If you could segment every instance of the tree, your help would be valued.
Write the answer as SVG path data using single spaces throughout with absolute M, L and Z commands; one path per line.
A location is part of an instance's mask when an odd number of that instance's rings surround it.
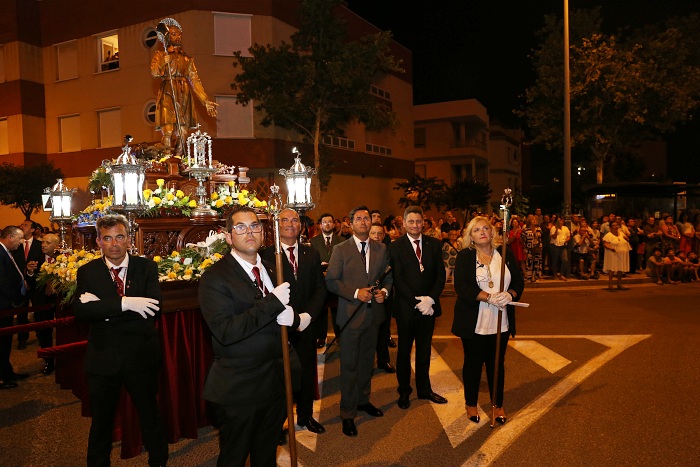
M 596 168 L 596 182 L 603 183 L 603 165 L 630 144 L 674 129 L 676 124 L 688 120 L 700 103 L 700 64 L 691 44 L 698 44 L 697 32 L 692 33 L 692 17 L 683 22 L 683 27 L 670 27 L 660 31 L 647 28 L 640 32 L 609 35 L 602 32 L 599 9 L 574 11 L 571 16 L 570 75 L 571 121 L 571 147 L 585 147 Z M 526 120 L 534 143 L 542 143 L 549 149 L 561 149 L 563 145 L 563 59 L 562 22 L 549 15 L 541 32 L 542 43 L 533 53 L 532 58 L 537 78 L 535 84 L 526 91 L 524 108 L 517 113 Z
M 433 177 L 424 178 L 418 175 L 414 175 L 411 179 L 397 183 L 394 190 L 404 190 L 404 195 L 398 199 L 399 205 L 404 208 L 414 205 L 419 206 L 425 211 L 431 210 L 433 206 L 438 209 L 445 204 L 445 199 L 447 188 L 444 180 Z
M 489 201 L 492 191 L 488 183 L 482 183 L 474 179 L 466 179 L 454 183 L 446 192 L 446 199 L 445 204 L 453 209 L 460 209 L 466 222 L 468 212 L 475 208 L 486 206 Z
M 41 196 L 45 188 L 53 186 L 58 178 L 63 178 L 62 170 L 54 167 L 52 163 L 47 163 L 31 166 L 19 166 L 7 163 L 2 163 L 0 169 L 0 204 L 10 206 L 21 210 L 27 220 L 29 220 L 33 212 L 37 212 L 43 207 Z
M 391 33 L 385 32 L 365 36 L 355 41 L 349 40 L 343 23 L 334 12 L 345 2 L 341 0 L 303 0 L 300 12 L 300 29 L 291 36 L 291 43 L 283 42 L 279 46 L 254 44 L 249 50 L 251 57 L 243 57 L 240 51 L 233 53 L 237 61 L 233 66 L 240 66 L 241 70 L 231 87 L 236 91 L 237 103 L 245 105 L 253 101 L 255 110 L 263 112 L 261 124 L 265 126 L 273 125 L 295 131 L 313 145 L 315 169 L 319 175 L 319 189 L 325 191 L 331 177 L 327 164 L 322 160 L 324 153 L 320 148 L 322 139 L 325 135 L 342 136 L 342 126 L 355 121 L 363 123 L 369 132 L 395 128 L 397 124 L 396 114 L 387 107 L 379 104 L 369 92 L 370 86 L 377 77 L 387 73 L 402 73 L 401 62 L 390 54 Z

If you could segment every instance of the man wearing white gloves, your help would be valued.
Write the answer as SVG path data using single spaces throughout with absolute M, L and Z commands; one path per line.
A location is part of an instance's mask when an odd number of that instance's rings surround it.
M 232 251 L 206 271 L 201 277 L 199 287 L 199 302 L 203 316 L 212 334 L 212 346 L 215 357 L 204 386 L 203 398 L 211 403 L 219 430 L 219 466 L 244 466 L 249 455 L 251 466 L 276 465 L 276 453 L 281 428 L 286 416 L 285 387 L 281 340 L 281 325 L 297 328 L 301 322 L 298 314 L 289 306 L 290 286 L 287 281 L 275 287 L 274 264 L 260 259 L 258 252 L 263 242 L 263 227 L 254 211 L 247 207 L 237 207 L 227 215 L 226 240 Z
M 324 433 L 325 429 L 313 416 L 313 400 L 317 391 L 317 378 L 316 374 L 317 362 L 316 338 L 319 334 L 318 325 L 324 323 L 321 318 L 327 293 L 319 253 L 316 249 L 309 245 L 299 244 L 298 239 L 301 228 L 299 215 L 293 209 L 284 209 L 279 213 L 280 225 L 280 241 L 283 254 L 283 279 L 290 284 L 290 305 L 299 316 L 300 323 L 296 330 L 289 332 L 289 340 L 295 349 L 301 364 L 301 386 L 294 396 L 297 408 L 297 425 L 304 427 L 314 433 Z M 275 247 L 267 247 L 261 253 L 263 260 L 275 262 Z
M 88 443 L 87 466 L 109 465 L 115 412 L 122 385 L 126 387 L 138 412 L 143 443 L 149 453 L 149 466 L 165 466 L 168 459 L 168 447 L 156 400 L 158 369 L 161 363 L 161 345 L 155 321 L 159 316 L 161 305 L 161 294 L 156 263 L 149 259 L 126 254 L 130 241 L 127 218 L 119 215 L 107 215 L 96 221 L 97 243 L 102 251 L 102 258 L 91 261 L 78 269 L 76 297 L 73 307 L 76 318 L 90 323 L 84 368 L 88 376 L 90 404 L 92 419 Z
M 398 332 L 397 374 L 399 399 L 398 406 L 402 409 L 408 409 L 410 405 L 411 383 L 411 350 L 415 341 L 415 378 L 418 398 L 441 404 L 447 403 L 447 399 L 435 393 L 432 389 L 429 376 L 431 344 L 436 318 L 442 314 L 439 298 L 445 285 L 446 275 L 440 241 L 432 237 L 422 235 L 423 223 L 423 210 L 417 206 L 409 206 L 404 212 L 404 224 L 408 232 L 390 244 L 389 252 L 393 269 L 395 290 L 394 309 Z

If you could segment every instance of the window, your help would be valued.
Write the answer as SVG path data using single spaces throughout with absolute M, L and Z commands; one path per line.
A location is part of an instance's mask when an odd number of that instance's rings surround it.
M 98 147 L 102 148 L 119 147 L 121 146 L 123 139 L 121 129 L 121 114 L 120 109 L 111 109 L 107 110 L 98 111 Z
M 119 47 L 118 34 L 114 31 L 97 37 L 97 46 L 98 50 L 97 54 L 98 60 L 98 71 L 103 72 L 111 70 L 119 69 Z
M 215 55 L 232 56 L 235 51 L 241 51 L 243 56 L 250 56 L 248 50 L 251 46 L 251 15 L 244 15 L 213 12 L 214 24 Z
M 149 26 L 143 31 L 142 36 L 142 44 L 148 49 L 152 48 L 156 44 L 158 40 L 157 34 L 154 28 Z
M 235 96 L 216 96 L 216 103 L 219 104 L 217 111 L 217 137 L 222 138 L 251 138 L 254 136 L 253 127 L 253 104 L 251 101 L 247 106 L 237 105 Z
M 80 137 L 80 119 L 79 115 L 71 115 L 67 116 L 59 117 L 59 141 L 60 143 L 59 152 L 68 152 L 79 151 L 81 150 Z
M 5 74 L 5 69 L 4 50 L 4 46 L 0 44 L 0 83 L 4 82 L 6 81 Z
M 56 79 L 59 81 L 77 78 L 78 72 L 77 41 L 73 40 L 73 41 L 63 43 L 55 46 L 57 65 L 57 74 Z
M 9 138 L 8 123 L 6 118 L 2 118 L 0 121 L 0 155 L 4 155 L 9 154 Z
M 426 128 L 415 128 L 414 131 L 414 147 L 417 148 L 424 148 L 426 145 Z
M 391 100 L 391 93 L 388 91 L 382 89 L 374 85 L 370 85 L 370 94 L 372 94 L 379 97 L 387 100 Z
M 392 156 L 392 149 L 388 147 L 371 144 L 366 144 L 366 151 L 367 153 Z
M 342 137 L 341 137 L 327 135 L 323 137 L 323 144 L 328 146 L 341 148 L 345 149 L 354 150 L 355 148 L 355 141 Z
M 151 126 L 155 124 L 155 120 L 156 110 L 157 109 L 155 100 L 152 99 L 147 102 L 144 107 L 143 111 L 143 115 L 145 120 L 147 124 Z

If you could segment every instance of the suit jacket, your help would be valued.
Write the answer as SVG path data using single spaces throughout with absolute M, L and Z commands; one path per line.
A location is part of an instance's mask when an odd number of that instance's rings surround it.
M 369 274 L 366 269 L 353 237 L 334 247 L 330 260 L 325 279 L 328 290 L 338 295 L 337 325 L 342 326 L 357 312 L 357 317 L 353 318 L 353 326 L 360 326 L 368 312 L 368 304 L 360 301 L 354 297 L 356 289 L 373 286 L 389 265 L 389 258 L 384 244 L 368 239 L 369 251 Z M 372 302 L 372 308 L 377 325 L 384 320 L 384 305 Z M 378 286 L 391 292 L 392 275 L 388 274 Z
M 199 282 L 199 302 L 203 316 L 212 334 L 212 345 L 215 357 L 205 381 L 203 399 L 219 404 L 230 405 L 263 402 L 273 396 L 283 393 L 285 389 L 280 327 L 276 321 L 276 316 L 286 308 L 271 292 L 264 297 L 253 280 L 231 254 L 227 254 L 203 274 Z M 263 264 L 274 285 L 277 279 L 273 264 L 263 260 Z
M 441 315 L 440 295 L 445 285 L 446 275 L 442 254 L 441 242 L 433 237 L 422 235 L 422 241 L 421 256 L 424 269 L 421 273 L 420 265 L 413 246 L 412 239 L 406 234 L 391 243 L 389 250 L 392 268 L 395 299 L 394 304 L 394 316 L 398 319 L 416 319 L 423 316 L 415 307 L 418 302 L 414 297 L 419 296 L 429 296 L 436 302 L 433 306 L 434 318 Z
M 17 270 L 10 257 L 11 252 L 7 251 L 4 247 L 0 245 L 0 310 L 8 309 L 14 306 L 18 306 L 22 303 L 23 299 L 21 291 L 23 277 Z
M 283 276 L 285 281 L 290 283 L 290 304 L 297 314 L 307 313 L 311 316 L 312 322 L 304 332 L 310 331 L 315 334 L 316 323 L 322 322 L 318 320 L 321 315 L 327 292 L 319 258 L 319 253 L 314 247 L 298 243 L 298 254 L 297 261 L 298 269 L 296 279 L 294 276 L 294 272 L 286 254 L 282 252 Z M 268 247 L 260 252 L 261 258 L 270 263 L 275 263 L 275 247 Z
M 161 360 L 161 349 L 158 331 L 155 325 L 155 318 L 159 317 L 160 311 L 155 316 L 144 319 L 138 313 L 130 311 L 122 312 L 121 300 L 104 259 L 96 259 L 80 267 L 77 273 L 77 287 L 73 304 L 73 310 L 77 319 L 88 322 L 90 326 L 85 361 L 85 370 L 88 374 L 105 375 L 115 375 L 123 368 L 132 372 L 154 369 L 159 365 Z M 125 283 L 125 295 L 130 296 L 155 298 L 162 310 L 161 294 L 156 263 L 146 258 L 129 255 L 129 261 Z M 99 297 L 99 301 L 81 303 L 79 298 L 84 292 L 89 292 Z
M 311 245 L 319 252 L 320 258 L 321 263 L 329 263 L 332 251 L 335 246 L 346 240 L 341 237 L 333 232 L 331 239 L 331 251 L 330 253 L 326 247 L 325 238 L 322 232 L 321 234 L 314 237 L 310 240 Z
M 31 261 L 36 261 L 40 264 L 44 262 L 45 256 L 41 249 L 41 241 L 34 239 L 32 242 L 26 261 L 24 254 L 24 244 L 20 244 L 18 248 L 12 252 L 12 254 L 18 266 L 27 279 L 28 278 L 26 274 L 26 264 Z
M 474 336 L 478 318 L 480 302 L 477 297 L 481 290 L 476 280 L 476 249 L 467 248 L 458 252 L 454 273 L 454 286 L 458 296 L 455 306 L 454 317 L 452 328 L 452 333 L 463 338 L 470 338 Z M 506 263 L 511 275 L 511 281 L 508 289 L 516 292 L 519 301 L 524 289 L 524 280 L 520 269 L 511 250 L 506 248 Z M 507 305 L 507 312 L 510 334 L 514 337 L 516 333 L 515 316 L 515 306 Z

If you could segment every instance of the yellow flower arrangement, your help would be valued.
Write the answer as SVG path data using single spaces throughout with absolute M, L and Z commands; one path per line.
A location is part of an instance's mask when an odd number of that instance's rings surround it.
M 216 191 L 211 194 L 211 200 L 210 205 L 213 209 L 222 214 L 227 210 L 234 206 L 242 205 L 264 211 L 267 211 L 267 201 L 259 200 L 255 192 L 244 189 L 238 190 L 234 181 L 229 181 L 218 186 Z
M 210 245 L 205 251 L 197 248 L 186 248 L 180 251 L 174 251 L 167 257 L 155 257 L 154 258 L 158 265 L 159 277 L 159 281 L 164 282 L 179 280 L 198 280 L 205 271 L 215 263 L 222 259 L 230 250 L 230 248 L 223 238 L 219 238 Z
M 75 292 L 77 273 L 78 268 L 94 259 L 101 258 L 101 251 L 86 250 L 70 250 L 57 254 L 54 262 L 44 262 L 37 276 L 37 283 L 46 286 L 47 291 L 54 292 L 64 296 L 62 303 L 66 304 L 70 302 Z
M 144 215 L 151 217 L 155 217 L 163 215 L 180 215 L 189 216 L 192 207 L 196 207 L 196 201 L 193 206 L 192 199 L 181 190 L 176 190 L 173 188 L 166 188 L 164 179 L 157 179 L 156 182 L 157 187 L 153 190 L 147 189 L 143 191 L 143 196 L 148 208 Z
M 77 219 L 78 225 L 93 225 L 101 217 L 107 214 L 111 214 L 111 208 L 113 200 L 112 195 L 97 200 L 93 200 L 91 204 L 78 214 Z

